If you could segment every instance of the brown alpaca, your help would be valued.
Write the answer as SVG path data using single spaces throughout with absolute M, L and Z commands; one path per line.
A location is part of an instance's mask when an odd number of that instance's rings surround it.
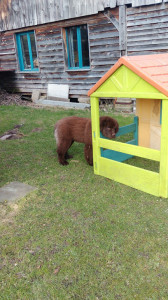
M 57 150 L 59 163 L 63 165 L 67 165 L 68 163 L 66 159 L 71 158 L 67 151 L 71 146 L 74 141 L 85 144 L 84 155 L 85 153 L 85 158 L 90 165 L 93 165 L 92 142 L 91 120 L 88 118 L 82 118 L 73 116 L 71 117 L 66 117 L 58 121 L 55 126 L 55 131 L 54 133 L 57 145 Z M 104 136 L 110 139 L 115 138 L 115 134 L 117 133 L 119 126 L 117 121 L 113 118 L 104 116 L 105 117 L 100 117 L 100 130 Z

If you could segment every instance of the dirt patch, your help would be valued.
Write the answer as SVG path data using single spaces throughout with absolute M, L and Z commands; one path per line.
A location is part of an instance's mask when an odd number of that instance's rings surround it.
M 0 136 L 0 140 L 5 141 L 3 140 L 15 139 L 19 139 L 23 137 L 24 135 L 24 134 L 20 132 L 19 128 L 24 125 L 22 125 L 22 124 L 20 125 L 16 125 L 13 129 L 6 132 L 2 135 Z
M 1 203 L 0 206 L 0 222 L 4 224 L 8 223 L 12 223 L 14 218 L 17 214 L 19 208 L 18 204 L 14 203 L 7 204 L 3 203 Z
M 35 128 L 31 131 L 34 132 L 40 132 L 44 129 L 39 127 L 37 128 Z

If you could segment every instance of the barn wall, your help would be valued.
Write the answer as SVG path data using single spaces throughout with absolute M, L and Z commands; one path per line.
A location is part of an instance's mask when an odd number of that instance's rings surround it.
M 3 83 L 5 88 L 18 90 L 21 92 L 31 92 L 36 89 L 41 89 L 42 92 L 46 92 L 47 86 L 48 83 L 67 84 L 70 86 L 70 97 L 77 98 L 81 96 L 86 96 L 88 91 L 120 57 L 119 42 L 119 32 L 110 20 L 110 15 L 106 16 L 102 13 L 100 13 L 91 17 L 86 17 L 78 19 L 68 20 L 63 22 L 59 22 L 47 25 L 39 26 L 35 27 L 39 65 L 39 72 L 16 72 L 11 75 L 10 82 L 3 74 Z M 79 70 L 71 71 L 67 70 L 65 63 L 63 36 L 63 29 L 67 26 L 83 24 L 88 24 L 90 52 L 90 64 L 91 66 L 89 70 Z M 113 11 L 113 18 L 115 15 L 118 19 L 118 8 Z M 12 44 L 13 54 L 15 51 Z M 10 37 L 13 43 L 14 38 Z
M 116 0 L 4 0 L 0 2 L 0 30 L 4 31 L 42 24 L 68 19 L 80 17 L 88 15 L 96 14 L 100 11 L 103 11 L 105 7 L 114 8 L 116 7 Z
M 153 54 L 168 51 L 168 2 L 163 4 L 153 5 L 140 7 L 136 8 L 127 8 L 127 54 L 130 55 Z
M 15 73 L 0 74 L 0 84 L 3 84 L 6 89 L 18 90 L 22 92 L 31 92 L 35 89 L 39 89 L 43 92 L 46 92 L 48 83 L 67 84 L 70 86 L 70 97 L 78 97 L 87 95 L 87 91 L 101 78 L 118 59 L 126 44 L 127 51 L 127 55 L 136 55 L 160 53 L 168 51 L 168 0 L 165 0 L 160 4 L 147 5 L 147 0 L 143 2 L 146 5 L 138 7 L 126 7 L 126 17 L 124 12 L 119 16 L 119 11 L 124 8 L 123 4 L 131 1 L 122 0 L 118 0 L 116 4 L 121 5 L 119 8 L 111 9 L 109 14 L 101 12 L 96 15 L 62 21 L 25 28 L 19 31 L 34 29 L 36 33 L 38 57 L 39 59 L 39 72 L 19 72 L 18 69 L 17 55 L 15 45 L 15 31 L 9 31 L 0 33 L 0 70 L 16 70 Z M 82 70 L 70 71 L 66 69 L 64 53 L 63 30 L 66 26 L 79 25 L 83 23 L 88 25 L 89 34 L 90 56 L 91 69 L 87 71 Z M 124 28 L 124 16 L 126 19 L 126 32 L 125 41 L 121 35 L 120 30 Z M 131 3 L 137 6 L 138 0 Z M 157 4 L 157 0 L 149 0 Z M 120 29 L 122 21 L 123 27 Z
M 134 7 L 138 6 L 156 4 L 163 2 L 168 2 L 168 0 L 0 0 L 0 31 L 3 31 L 15 29 L 43 24 L 69 19 L 81 17 L 83 16 L 96 14 L 101 11 L 104 11 L 105 8 L 114 8 L 117 6 L 123 5 L 130 4 Z
M 8 70 L 16 70 L 17 67 L 16 62 L 16 55 L 14 39 L 13 33 L 9 32 L 5 32 L 7 33 L 0 34 L 0 71 L 3 70 L 3 71 Z

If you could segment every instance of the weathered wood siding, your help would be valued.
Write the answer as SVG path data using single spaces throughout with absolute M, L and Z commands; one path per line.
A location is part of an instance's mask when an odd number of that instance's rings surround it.
M 139 7 L 145 5 L 149 5 L 162 3 L 163 0 L 132 0 L 132 6 L 135 7 Z
M 106 12 L 99 12 L 98 14 L 56 22 L 36 26 L 26 27 L 26 16 L 24 23 L 25 28 L 20 28 L 19 31 L 34 29 L 36 34 L 37 48 L 39 63 L 39 72 L 19 72 L 16 47 L 15 42 L 15 31 L 0 32 L 0 70 L 6 71 L 15 70 L 15 72 L 0 72 L 0 84 L 6 88 L 23 92 L 31 92 L 35 89 L 39 89 L 43 92 L 46 92 L 48 83 L 64 84 L 68 84 L 70 88 L 70 97 L 78 97 L 87 95 L 87 91 L 93 86 L 118 59 L 121 54 L 135 55 L 148 54 L 168 51 L 168 0 L 164 0 L 159 4 L 160 0 L 142 0 L 143 6 L 137 7 L 139 0 L 119 0 L 113 2 L 101 1 L 104 7 L 115 3 L 121 6 Z M 63 32 L 65 27 L 79 24 L 87 24 L 89 33 L 90 65 L 90 70 L 79 70 L 73 71 L 67 70 L 65 62 L 66 60 L 64 48 Z M 25 4 L 25 1 L 12 0 L 12 5 L 19 3 Z M 44 8 L 47 3 L 55 3 L 52 1 L 47 1 L 41 0 L 40 5 L 44 4 Z M 90 0 L 91 5 L 95 4 L 94 9 L 97 9 L 97 2 Z M 133 7 L 126 7 L 123 5 L 131 3 Z M 32 2 L 27 2 L 30 10 Z M 57 3 L 66 3 L 59 0 Z M 48 9 L 44 13 L 48 15 Z M 18 25 L 17 20 L 13 24 Z M 6 27 L 10 24 L 4 23 Z M 71 1 L 67 0 L 66 5 Z M 43 21 L 38 15 L 39 20 Z M 33 16 L 31 20 L 35 20 Z M 9 1 L 4 0 L 4 3 Z M 85 0 L 84 5 L 87 5 Z M 71 4 L 76 2 L 74 0 Z M 53 10 L 50 14 L 52 16 Z
M 8 70 L 15 70 L 17 69 L 16 58 L 15 46 L 13 33 L 9 32 L 7 32 L 3 34 L 0 33 L 0 71 L 3 70 L 3 71 Z
M 68 19 L 95 14 L 96 14 L 100 11 L 103 11 L 105 7 L 114 8 L 116 7 L 116 0 L 4 0 L 0 2 L 0 31 L 4 31 L 9 30 L 31 26 L 53 22 Z
M 168 1 L 168 0 L 0 0 L 0 31 L 4 31 L 42 24 L 80 17 L 92 15 L 104 10 L 106 8 L 114 8 L 117 6 L 128 4 L 132 4 L 133 7 L 152 4 L 156 4 Z
M 45 92 L 47 88 L 47 83 L 66 84 L 70 85 L 70 97 L 78 97 L 87 95 L 88 91 L 117 60 L 120 56 L 119 43 L 119 33 L 117 29 L 109 19 L 110 13 L 108 17 L 101 13 L 97 14 L 99 15 L 94 16 L 54 23 L 49 25 L 38 26 L 35 29 L 39 62 L 39 72 L 22 72 L 16 71 L 9 80 L 3 74 L 3 83 L 5 88 L 18 90 L 22 92 L 31 92 L 35 89 L 40 89 Z M 65 63 L 63 36 L 63 29 L 67 26 L 78 25 L 83 23 L 88 25 L 90 54 L 90 70 L 81 70 L 71 71 L 67 70 Z M 115 15 L 118 19 L 118 9 L 112 10 L 114 18 Z
M 135 55 L 159 53 L 168 51 L 168 3 L 163 3 L 165 4 L 160 4 L 156 5 L 146 6 L 135 8 L 128 8 L 127 11 L 127 55 Z

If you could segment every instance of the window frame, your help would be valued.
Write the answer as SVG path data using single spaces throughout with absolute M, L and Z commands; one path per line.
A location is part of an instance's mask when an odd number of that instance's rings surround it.
M 34 39 L 35 37 L 35 32 L 32 30 L 30 31 L 16 33 L 16 41 L 18 53 L 18 57 L 20 69 L 20 71 L 26 72 L 30 72 L 39 71 L 39 68 L 35 67 L 34 68 L 33 60 L 32 49 L 31 45 L 30 34 L 34 34 Z M 27 69 L 24 66 L 23 54 L 23 50 L 21 44 L 21 36 L 23 36 L 26 35 L 27 37 L 28 46 L 29 56 L 31 68 Z M 35 40 L 35 47 L 36 45 L 36 38 Z M 36 55 L 37 53 L 37 46 L 36 48 Z M 38 59 L 38 56 L 37 57 Z
M 89 61 L 89 66 L 83 66 L 83 62 L 82 47 L 81 35 L 80 26 L 85 25 L 87 26 L 87 31 L 88 33 L 88 28 L 87 24 L 82 24 L 80 25 L 72 26 L 65 28 L 66 38 L 67 55 L 68 69 L 69 70 L 89 70 L 90 68 L 90 59 L 89 42 L 89 38 L 88 41 L 88 45 Z M 77 44 L 78 52 L 79 66 L 77 67 L 71 67 L 70 64 L 70 53 L 69 48 L 68 31 L 69 29 L 73 27 L 76 27 L 77 29 Z

